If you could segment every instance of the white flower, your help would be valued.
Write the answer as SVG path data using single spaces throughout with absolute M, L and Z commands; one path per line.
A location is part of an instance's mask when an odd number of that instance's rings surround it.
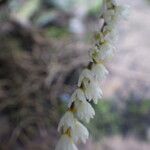
M 122 6 L 120 5 L 121 6 L 117 6 L 115 10 L 116 12 L 116 17 L 119 19 L 124 18 L 122 19 L 127 19 L 129 15 L 129 11 L 130 7 L 127 5 Z
M 76 101 L 75 103 L 77 110 L 77 112 L 76 113 L 79 119 L 84 120 L 87 122 L 89 122 L 90 119 L 94 117 L 95 113 L 94 109 L 93 108 L 90 104 L 91 103 L 85 102 Z
M 64 134 L 65 135 L 62 135 L 56 146 L 55 150 L 78 150 L 78 149 L 75 144 L 74 144 L 72 140 L 69 136 Z
M 105 67 L 104 65 L 100 64 L 95 64 L 92 66 L 92 70 L 91 70 L 94 77 L 97 81 L 99 81 L 105 78 L 108 73 L 108 71 Z
M 89 133 L 86 127 L 78 121 L 77 120 L 72 130 L 71 131 L 73 132 L 71 132 L 73 140 L 76 142 L 81 141 L 84 143 L 85 143 L 89 136 Z
M 104 40 L 112 44 L 114 44 L 118 39 L 118 32 L 114 29 L 116 28 L 112 28 L 111 25 L 107 25 L 103 28 Z
M 104 36 L 102 32 L 98 33 L 99 36 L 98 41 L 99 42 L 103 43 L 105 41 Z
M 85 88 L 84 89 L 86 97 L 89 101 L 93 100 L 95 104 L 96 104 L 101 97 L 102 97 L 102 92 L 97 82 L 96 81 L 92 81 L 91 79 L 90 83 L 88 80 L 84 80 L 84 86 Z
M 96 47 L 91 52 L 91 57 L 97 62 L 99 62 L 107 60 L 111 58 L 112 58 L 113 54 L 114 56 L 115 47 L 110 44 L 111 43 L 106 42 L 104 43 L 101 45 L 100 44 L 100 48 Z
M 82 89 L 79 88 L 75 90 L 71 97 L 71 100 L 69 104 L 67 105 L 70 107 L 72 103 L 73 102 L 77 100 L 85 102 L 86 100 L 86 98 Z
M 109 24 L 113 19 L 113 17 L 115 13 L 114 9 L 110 9 L 106 11 L 103 16 L 106 23 Z
M 119 4 L 115 1 L 113 2 L 109 2 L 108 1 L 107 6 L 109 9 L 104 13 L 103 18 L 104 16 L 104 21 L 105 21 L 107 25 L 109 25 L 113 28 L 115 27 L 118 21 L 122 18 L 126 19 L 128 17 L 129 13 L 129 6 L 125 6 L 117 5 Z M 112 8 L 111 9 L 112 5 L 111 7 L 112 4 L 116 6 Z
M 88 69 L 84 69 L 81 74 L 78 81 L 78 86 L 80 87 L 82 83 L 83 79 L 86 79 L 84 78 L 91 80 L 93 78 L 92 75 L 91 71 Z
M 115 49 L 110 43 L 106 42 L 105 43 L 101 45 L 100 49 L 99 58 L 103 60 L 105 60 L 111 58 L 114 54 Z
M 63 132 L 63 133 L 66 132 L 67 129 L 72 127 L 74 125 L 75 121 L 75 119 L 72 112 L 71 111 L 67 111 L 61 119 L 58 126 L 58 132 L 64 131 Z

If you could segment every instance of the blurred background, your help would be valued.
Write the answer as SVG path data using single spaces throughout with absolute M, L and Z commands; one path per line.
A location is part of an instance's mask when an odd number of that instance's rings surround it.
M 82 69 L 87 65 L 89 60 L 88 53 L 94 43 L 93 37 L 95 32 L 100 29 L 99 22 L 99 18 L 101 10 L 102 0 L 21 0 L 0 0 L 0 150 L 53 150 L 59 136 L 57 132 L 57 125 L 61 116 L 65 111 L 70 97 L 76 86 L 77 81 Z M 120 2 L 131 6 L 128 20 L 120 22 L 118 27 L 119 33 L 119 40 L 117 44 L 118 51 L 114 58 L 106 65 L 110 72 L 102 87 L 104 94 L 103 99 L 99 101 L 98 105 L 94 105 L 96 112 L 96 116 L 87 126 L 90 132 L 90 138 L 85 145 L 79 144 L 80 150 L 150 150 L 150 49 L 150 39 L 150 0 L 125 0 Z

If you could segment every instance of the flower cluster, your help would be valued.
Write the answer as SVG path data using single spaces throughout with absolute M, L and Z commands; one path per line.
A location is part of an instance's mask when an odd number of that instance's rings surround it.
M 70 102 L 68 105 L 68 109 L 67 111 L 61 119 L 59 124 L 58 127 L 58 132 L 62 133 L 61 134 L 61 137 L 56 147 L 56 150 L 77 150 L 76 143 L 81 141 L 81 142 L 85 143 L 89 136 L 89 133 L 86 127 L 77 120 L 80 120 L 85 121 L 88 123 L 93 116 L 94 118 L 95 112 L 93 108 L 90 103 L 92 101 L 96 104 L 98 101 L 102 96 L 102 91 L 100 87 L 101 83 L 101 81 L 105 78 L 109 71 L 105 68 L 104 64 L 108 59 L 112 57 L 115 51 L 114 43 L 117 39 L 117 36 L 116 25 L 119 19 L 126 14 L 126 12 L 124 8 L 118 4 L 116 0 L 105 0 L 104 3 L 104 8 L 102 16 L 103 22 L 104 22 L 102 27 L 100 31 L 96 36 L 96 42 L 93 49 L 91 50 L 90 55 L 90 60 L 91 60 L 88 66 L 82 72 L 79 78 L 78 82 L 78 86 L 77 88 L 72 95 Z

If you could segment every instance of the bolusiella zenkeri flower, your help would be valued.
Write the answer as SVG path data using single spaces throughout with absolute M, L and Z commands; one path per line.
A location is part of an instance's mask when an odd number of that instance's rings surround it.
M 59 140 L 55 149 L 56 150 L 78 150 L 78 149 L 71 138 L 66 134 L 65 134 L 61 136 L 60 140 Z
M 113 45 L 113 44 L 117 42 L 115 41 L 118 41 L 118 33 L 116 29 L 111 27 L 112 26 L 106 25 L 103 29 L 103 37 L 104 41 L 106 41 Z
M 98 82 L 105 76 L 105 73 L 107 73 L 105 68 L 99 65 L 96 65 L 96 67 L 93 67 L 95 66 L 94 64 L 92 68 L 91 70 L 87 69 L 84 69 L 84 70 L 81 74 L 79 78 L 78 86 L 81 86 L 82 88 L 82 92 L 84 92 L 84 94 L 87 100 L 89 101 L 93 100 L 95 104 L 96 103 L 98 102 L 98 101 L 102 96 L 102 92 L 100 86 Z M 98 71 L 102 70 L 101 71 L 101 72 Z M 99 74 L 96 74 L 97 73 Z
M 74 92 L 71 97 L 71 99 L 68 105 L 70 107 L 73 102 L 78 101 L 86 102 L 86 98 L 84 93 L 82 89 L 81 88 L 77 88 Z
M 73 113 L 74 112 L 68 111 L 63 115 L 63 116 L 60 121 L 58 127 L 58 132 L 66 133 L 64 132 L 66 132 L 68 128 L 70 128 L 74 125 L 75 121 L 75 119 Z
M 83 82 L 83 86 L 85 95 L 88 101 L 94 100 L 92 101 L 96 104 L 98 101 L 102 96 L 102 91 L 100 87 L 100 85 L 97 81 L 96 83 L 96 79 L 95 82 L 93 78 L 93 80 L 84 79 Z
M 100 81 L 106 78 L 106 76 L 109 72 L 108 71 L 103 64 L 99 63 L 100 64 L 93 64 L 91 71 L 92 71 L 93 76 L 95 80 Z
M 115 10 L 113 8 L 109 9 L 109 10 L 105 12 L 103 16 L 106 23 L 109 24 L 114 18 Z
M 78 121 L 76 119 L 76 121 L 71 131 L 71 134 L 74 141 L 76 143 L 81 141 L 81 142 L 85 143 L 89 136 L 89 133 L 86 127 Z
M 94 109 L 93 108 L 89 102 L 87 102 L 75 101 L 75 108 L 78 108 L 76 110 L 76 114 L 79 119 L 84 121 L 84 119 L 87 123 L 91 120 L 90 119 L 94 117 L 95 113 Z
M 111 44 L 108 42 L 104 42 L 104 43 L 99 46 L 100 47 L 96 46 L 95 47 L 91 52 L 90 54 L 94 61 L 99 62 L 97 63 L 105 61 L 113 57 L 115 51 L 115 47 Z
M 87 102 L 86 97 L 82 89 L 78 88 L 78 90 L 77 88 L 73 94 L 72 93 L 71 101 L 68 106 L 69 106 L 70 110 L 72 110 L 73 111 L 75 115 L 77 115 L 79 119 L 84 120 L 87 122 L 89 122 L 90 119 L 94 117 L 95 113 L 94 109 L 93 108 L 89 102 Z
M 79 77 L 78 84 L 79 88 L 81 85 L 83 80 L 85 79 L 92 80 L 93 78 L 91 70 L 88 69 L 84 69 Z

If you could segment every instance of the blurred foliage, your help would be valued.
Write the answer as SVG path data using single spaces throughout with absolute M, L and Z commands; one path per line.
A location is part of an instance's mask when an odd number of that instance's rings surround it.
M 131 99 L 126 102 L 126 108 L 123 112 L 121 116 L 122 120 L 121 119 L 122 125 L 121 130 L 125 135 L 130 132 L 136 134 L 138 137 L 145 138 L 147 137 L 147 130 L 150 126 L 150 100 L 142 100 L 138 101 L 134 100 Z
M 10 1 L 10 8 L 12 11 L 18 13 L 15 15 L 18 15 L 16 16 L 21 18 L 19 19 L 27 20 L 34 14 L 40 5 L 40 0 L 31 0 L 29 1 L 30 0 L 26 1 L 22 6 L 21 2 L 20 4 L 16 1 Z
M 104 0 L 95 0 L 93 3 L 93 0 L 87 0 L 89 1 L 85 0 L 45 0 L 48 1 L 50 3 L 52 3 L 57 7 L 67 12 L 69 11 L 71 12 L 79 7 L 83 7 L 86 8 L 87 11 L 93 11 L 97 10 L 98 12 L 100 9 L 101 4 L 102 6 L 102 1 Z
M 88 126 L 89 129 L 95 139 L 99 139 L 99 138 L 104 136 L 105 135 L 122 134 L 125 136 L 129 134 L 133 134 L 142 139 L 146 139 L 148 135 L 147 136 L 147 132 L 150 126 L 150 100 L 141 100 L 137 102 L 135 99 L 130 99 L 125 102 L 125 104 L 124 109 L 122 109 L 120 110 L 117 105 L 112 101 L 105 101 L 103 100 L 98 103 L 98 105 L 95 105 L 96 115 L 95 117 Z
M 0 49 L 0 149 L 5 150 L 12 150 L 21 149 L 34 150 L 32 149 L 45 150 L 54 149 L 55 141 L 58 135 L 57 132 L 57 126 L 59 118 L 65 110 L 66 106 L 62 104 L 61 94 L 68 88 L 67 93 L 74 89 L 73 85 L 69 86 L 71 81 L 65 85 L 65 83 L 70 77 L 74 78 L 71 71 L 83 65 L 82 59 L 78 59 L 80 52 L 74 55 L 76 47 L 73 45 L 71 49 L 70 48 L 65 50 L 64 44 L 66 44 L 65 38 L 68 37 L 68 33 L 64 27 L 52 27 L 41 30 L 27 28 L 11 21 L 9 22 L 3 22 L 3 26 L 0 29 L 0 42 L 1 40 Z M 74 60 L 79 60 L 77 64 L 74 64 Z
M 58 27 L 51 27 L 47 29 L 46 30 L 45 32 L 48 37 L 51 37 L 59 39 L 70 36 L 69 32 L 68 32 L 67 28 L 63 28 L 62 26 L 62 28 Z
M 6 4 L 6 11 L 9 10 L 9 16 L 14 20 L 26 26 L 30 26 L 31 24 L 40 27 L 44 27 L 51 24 L 59 25 L 63 24 L 63 26 L 69 25 L 68 24 L 69 20 L 76 15 L 80 16 L 84 15 L 85 18 L 89 13 L 91 16 L 96 14 L 99 12 L 102 5 L 102 0 L 95 0 L 94 4 L 92 0 L 91 0 L 87 2 L 87 0 L 42 0 L 44 1 L 36 0 L 25 0 L 27 1 L 21 0 L 9 0 Z M 0 12 L 0 17 L 5 15 L 3 12 Z
M 34 62 L 34 58 L 30 59 L 30 54 L 28 54 L 22 49 L 18 45 L 17 41 L 13 40 L 7 42 L 7 50 L 5 46 L 1 52 L 0 50 L 0 100 L 1 98 L 0 105 L 0 122 L 1 126 L 0 137 L 0 149 L 5 149 L 3 150 L 12 149 L 10 150 L 16 149 L 21 146 L 25 146 L 29 141 L 33 140 L 37 137 L 40 138 L 44 129 L 47 133 L 51 128 L 56 126 L 56 122 L 59 113 L 59 109 L 53 109 L 57 107 L 57 103 L 50 100 L 49 92 L 48 88 L 44 84 L 44 80 L 46 77 L 46 66 L 38 63 Z M 36 59 L 36 61 L 41 61 L 40 59 Z M 3 44 L 5 42 L 3 39 Z M 52 142 L 51 147 L 52 149 Z
M 108 134 L 113 134 L 118 132 L 119 128 L 119 123 L 120 125 L 119 120 L 120 122 L 119 117 L 119 115 L 116 110 L 117 109 L 116 106 L 114 106 L 112 102 L 103 100 L 102 100 L 96 105 L 94 105 L 95 110 L 96 114 L 96 116 L 92 119 L 90 124 L 88 126 L 90 131 L 92 135 L 95 139 L 99 139 L 99 138 L 104 136 Z
M 14 23 L 5 22 L 4 27 L 6 26 L 10 27 L 3 30 L 4 28 L 0 28 L 0 42 L 1 40 L 0 49 L 0 149 L 5 150 L 14 150 L 20 148 L 31 149 L 25 146 L 29 146 L 37 145 L 39 139 L 43 140 L 43 145 L 41 142 L 39 149 L 43 149 L 44 145 L 50 145 L 47 147 L 54 150 L 54 142 L 57 136 L 56 133 L 57 122 L 65 107 L 58 99 L 60 92 L 62 86 L 65 79 L 65 71 L 62 71 L 64 67 L 57 67 L 60 65 L 54 62 L 54 57 L 56 62 L 61 57 L 56 57 L 57 51 L 56 52 L 55 41 L 51 43 L 52 37 L 62 37 L 65 31 L 57 30 L 48 36 L 48 35 L 43 34 L 39 31 L 25 28 Z M 62 58 L 59 63 L 63 65 Z M 61 75 L 62 81 L 59 80 Z M 41 32 L 45 34 L 46 31 Z M 57 40 L 58 47 L 59 45 Z M 61 72 L 62 74 L 58 73 Z

